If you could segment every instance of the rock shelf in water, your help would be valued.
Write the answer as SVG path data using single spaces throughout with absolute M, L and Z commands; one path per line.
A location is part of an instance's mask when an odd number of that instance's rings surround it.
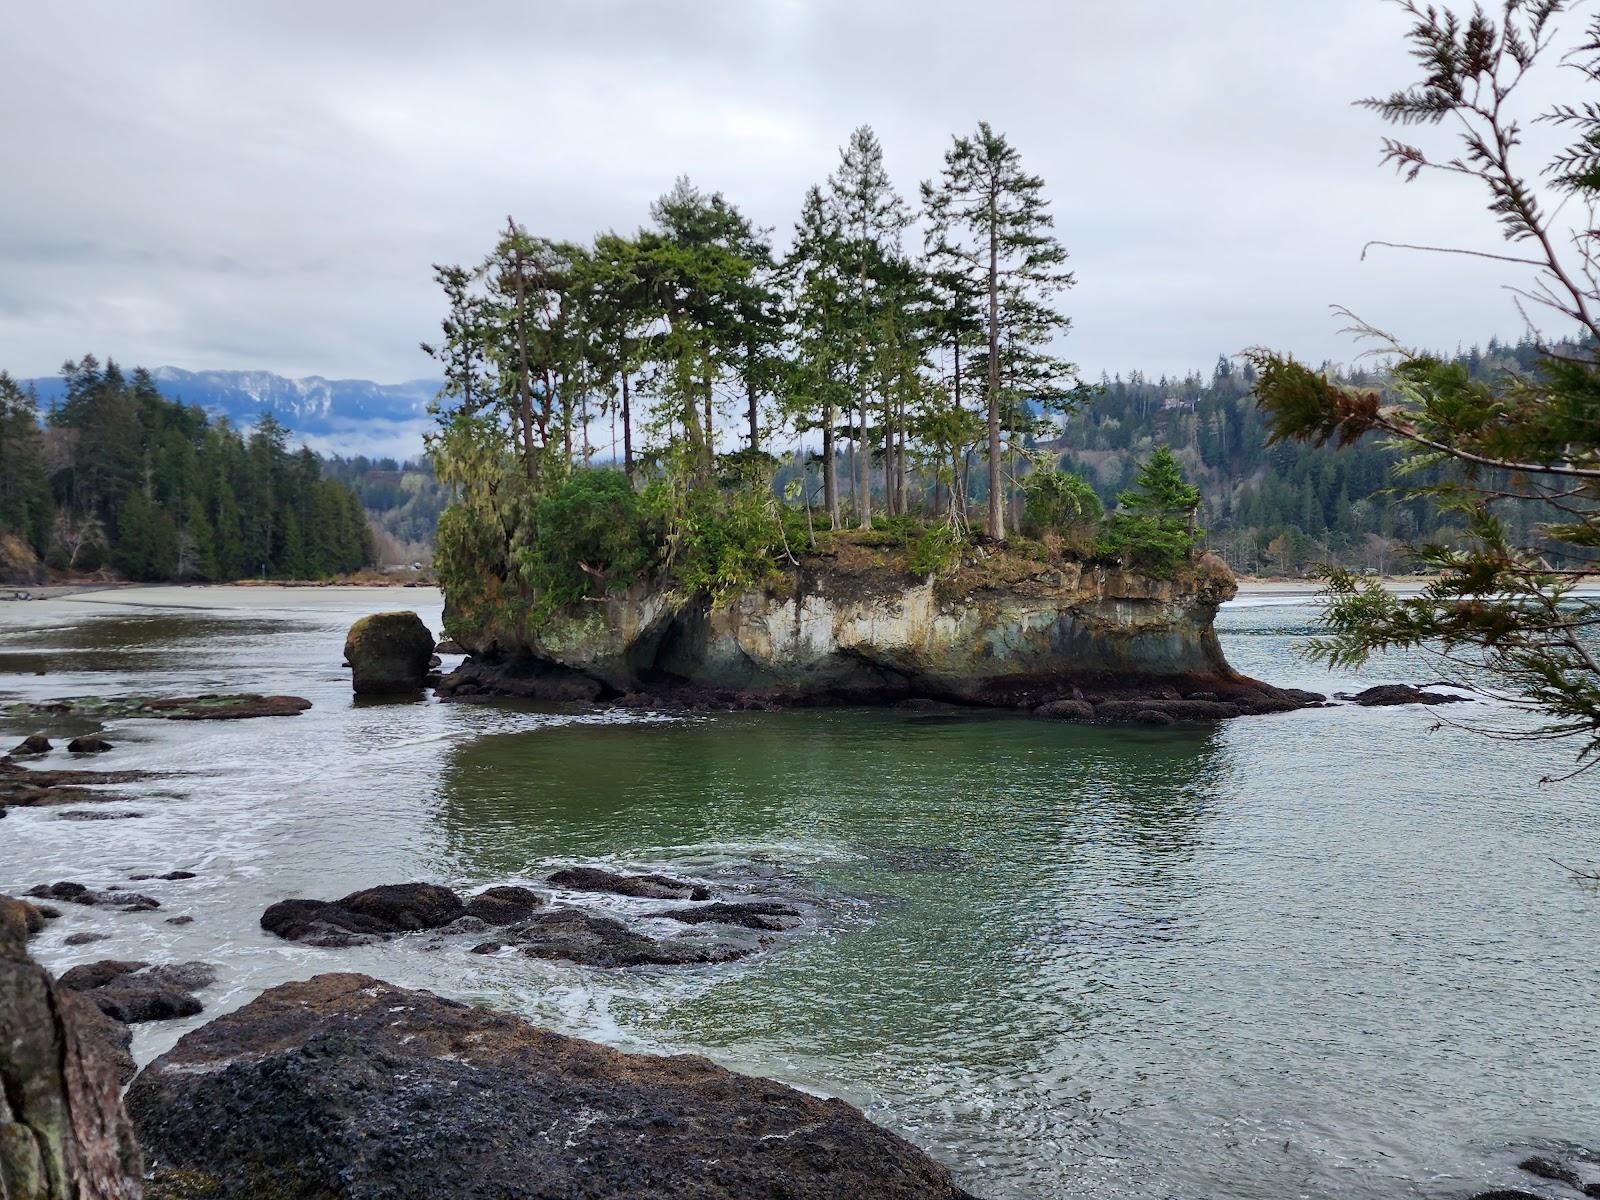
M 839 1100 L 817 1098 L 775 1082 L 736 1074 L 697 1056 L 628 1054 L 544 1030 L 519 1017 L 473 1007 L 357 974 L 333 974 L 277 987 L 186 1036 L 142 1072 L 127 1094 L 127 1106 L 153 1169 L 156 1196 L 167 1178 L 192 1186 L 191 1194 L 313 1194 L 333 1200 L 472 1200 L 653 1197 L 659 1200 L 742 1200 L 755 1196 L 810 1200 L 861 1196 L 884 1200 L 971 1200 L 940 1163 Z
M 53 700 L 16 702 L 0 709 L 0 715 L 14 721 L 33 719 L 80 719 L 101 721 L 139 717 L 186 721 L 245 719 L 260 717 L 296 715 L 310 708 L 310 701 L 294 696 L 278 695 L 210 693 L 192 696 L 161 696 L 135 695 L 115 697 L 72 697 Z

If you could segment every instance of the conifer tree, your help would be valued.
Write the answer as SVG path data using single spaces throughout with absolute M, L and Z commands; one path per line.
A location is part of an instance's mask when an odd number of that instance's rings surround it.
M 1068 321 L 1044 302 L 1074 281 L 1063 267 L 1067 252 L 1054 235 L 1042 178 L 1024 171 L 1018 151 L 983 121 L 972 136 L 954 138 L 938 181 L 923 183 L 922 194 L 930 223 L 926 249 L 937 266 L 964 275 L 985 296 L 988 500 L 987 533 L 997 540 L 1005 537 L 1001 428 L 1004 387 L 1018 391 L 1023 381 L 1007 379 L 1002 362 L 1004 309 L 1029 310 L 1026 339 L 1015 339 L 1037 345 L 1064 330 Z
M 849 399 L 849 388 L 844 378 L 851 349 L 845 278 L 847 270 L 838 218 L 819 186 L 808 190 L 783 271 L 789 295 L 787 319 L 793 341 L 794 356 L 785 382 L 785 409 L 801 431 L 820 429 L 824 504 L 832 530 L 841 526 L 836 440 L 840 408 Z
M 841 151 L 840 166 L 829 179 L 829 199 L 839 228 L 841 252 L 846 262 L 845 284 L 850 290 L 846 309 L 853 322 L 854 353 L 849 372 L 854 383 L 859 481 L 857 488 L 857 516 L 861 528 L 871 528 L 872 519 L 870 442 L 868 436 L 868 399 L 872 377 L 872 359 L 882 327 L 876 310 L 883 302 L 883 276 L 886 266 L 900 256 L 902 234 L 909 221 L 909 211 L 893 187 L 884 164 L 881 145 L 869 125 L 857 127 Z

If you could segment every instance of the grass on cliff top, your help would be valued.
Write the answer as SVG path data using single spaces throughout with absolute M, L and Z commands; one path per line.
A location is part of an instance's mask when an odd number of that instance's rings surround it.
M 931 524 L 912 518 L 880 519 L 871 530 L 851 529 L 817 532 L 814 549 L 796 548 L 801 565 L 843 576 L 885 576 L 921 580 L 933 575 L 944 598 L 1020 586 L 1045 574 L 1076 567 L 1124 570 L 1131 574 L 1147 574 L 1095 555 L 1092 547 L 1076 546 L 1050 530 L 1041 539 L 1015 535 L 999 544 L 974 536 L 961 537 L 945 523 Z M 1151 576 L 1168 579 L 1182 587 L 1228 586 L 1234 582 L 1230 569 L 1215 555 L 1203 553 L 1182 564 L 1176 571 Z

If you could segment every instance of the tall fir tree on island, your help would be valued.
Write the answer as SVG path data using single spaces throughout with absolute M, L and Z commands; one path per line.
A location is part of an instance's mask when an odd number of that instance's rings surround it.
M 939 179 L 922 184 L 922 198 L 930 222 L 926 248 L 934 263 L 969 280 L 985 299 L 986 358 L 984 384 L 987 424 L 988 507 L 986 530 L 990 537 L 1002 541 L 1006 534 L 1001 434 L 1002 410 L 1029 399 L 1025 376 L 1051 378 L 1072 370 L 1043 353 L 1012 355 L 1014 368 L 1027 363 L 1028 371 L 1008 370 L 1003 352 L 1044 346 L 1067 329 L 1070 321 L 1047 302 L 1075 282 L 1064 266 L 1068 254 L 1054 234 L 1042 177 L 1024 170 L 1019 152 L 983 121 L 973 135 L 954 137 Z

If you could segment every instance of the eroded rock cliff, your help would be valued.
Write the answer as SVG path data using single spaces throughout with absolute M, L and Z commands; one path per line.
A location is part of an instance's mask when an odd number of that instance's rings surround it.
M 1222 701 L 1263 687 L 1230 669 L 1212 626 L 1219 606 L 1237 592 L 1233 577 L 1220 560 L 1207 556 L 1177 578 L 1163 579 L 1079 563 L 1042 561 L 998 552 L 940 579 L 911 576 L 858 547 L 809 556 L 765 584 L 716 601 L 644 583 L 555 616 L 475 615 L 446 621 L 474 658 L 440 688 L 445 695 L 492 691 L 549 699 L 601 699 L 694 692 L 781 703 L 881 702 L 912 698 L 1026 708 L 1068 699 L 1115 700 L 1169 692 L 1172 701 L 1194 694 Z

